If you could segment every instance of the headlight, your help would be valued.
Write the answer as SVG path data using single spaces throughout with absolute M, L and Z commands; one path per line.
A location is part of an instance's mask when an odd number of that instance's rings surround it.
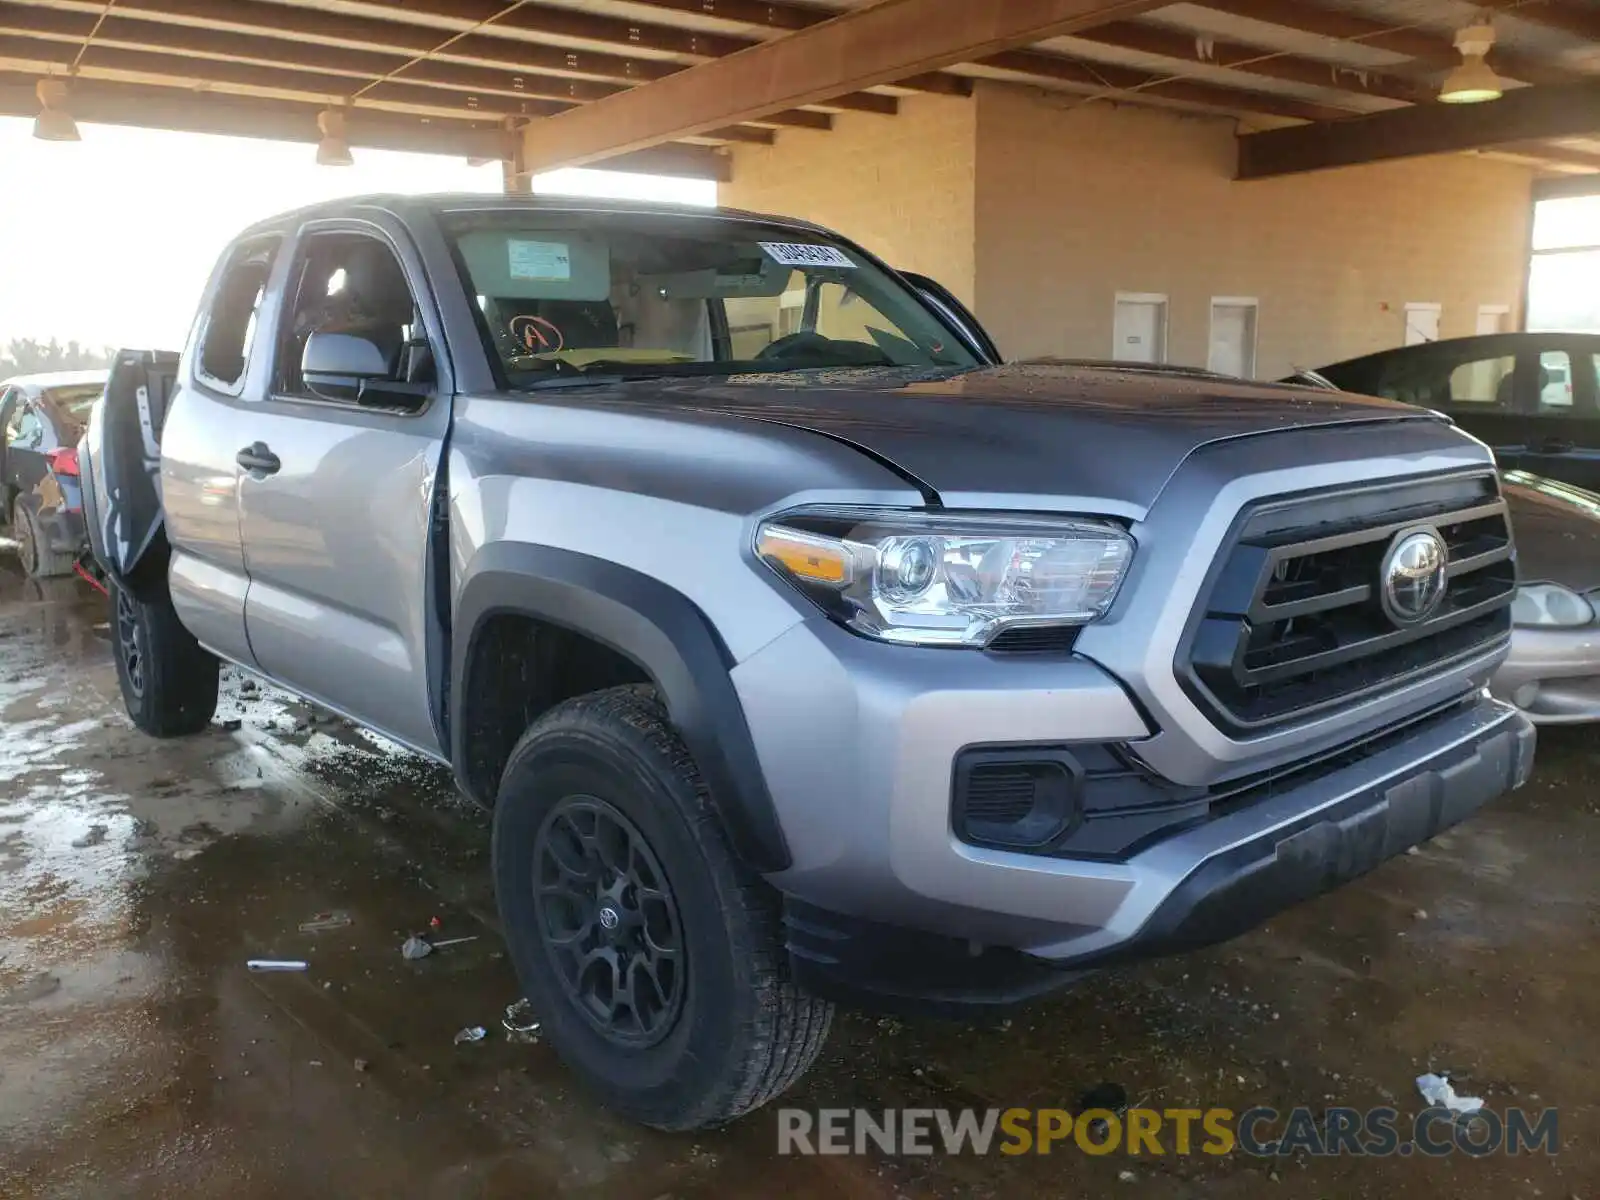
M 1133 555 L 1133 538 L 1114 525 L 1084 520 L 1053 519 L 989 514 L 812 509 L 786 513 L 760 524 L 755 542 L 758 555 L 831 615 L 859 633 L 887 641 L 925 645 L 982 646 L 1007 627 L 1080 625 L 1101 617 L 1111 605 Z
M 1513 624 L 1520 626 L 1571 627 L 1586 625 L 1595 620 L 1595 610 L 1587 599 L 1567 588 L 1557 584 L 1533 584 L 1519 587 L 1512 605 Z

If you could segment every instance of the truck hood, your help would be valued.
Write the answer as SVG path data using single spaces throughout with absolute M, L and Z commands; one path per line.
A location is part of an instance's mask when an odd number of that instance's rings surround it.
M 1193 451 L 1213 442 L 1280 431 L 1365 422 L 1443 419 L 1407 405 L 1318 389 L 1249 383 L 1195 374 L 1048 363 L 1022 363 L 965 370 L 864 369 L 816 370 L 621 385 L 616 400 L 635 410 L 643 405 L 681 413 L 685 409 L 774 422 L 843 440 L 908 474 L 931 492 L 1083 495 L 1147 510 L 1175 470 Z M 656 403 L 639 395 L 647 386 Z

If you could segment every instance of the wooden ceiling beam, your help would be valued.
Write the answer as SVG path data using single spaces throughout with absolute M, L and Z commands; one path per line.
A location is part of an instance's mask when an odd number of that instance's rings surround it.
M 350 77 L 352 87 L 387 74 L 407 61 L 395 54 L 247 34 L 108 17 L 95 35 L 94 46 L 272 66 L 285 71 L 318 71 Z M 514 72 L 462 63 L 428 60 L 408 67 L 400 78 L 407 82 L 446 88 L 580 102 L 598 99 L 624 89 L 625 84 L 530 72 Z M 27 19 L 15 16 L 16 4 L 0 4 L 0 36 L 77 43 L 94 23 L 75 13 L 40 14 L 71 21 Z M 70 27 L 82 21 L 86 27 L 74 33 Z
M 235 33 L 313 45 L 345 47 L 410 58 L 433 50 L 449 34 L 435 26 L 416 25 L 256 0 L 119 0 L 105 23 L 120 29 L 124 20 L 150 25 L 152 38 L 158 41 L 176 27 Z M 548 72 L 636 84 L 656 80 L 682 69 L 682 64 L 662 60 L 571 49 L 472 33 L 454 42 L 435 59 Z M 76 16 L 86 33 L 105 7 L 101 0 L 53 0 L 48 7 L 12 2 L 0 3 L 0 19 L 13 28 L 43 30 L 47 22 L 59 22 L 63 16 Z
M 340 103 L 351 93 L 353 80 L 347 76 L 238 62 L 180 56 L 91 44 L 78 61 L 79 76 L 94 78 L 110 74 L 140 77 L 139 82 L 190 90 L 198 86 L 250 89 L 301 96 L 324 105 Z M 396 80 L 376 84 L 356 105 L 395 105 L 461 115 L 548 117 L 572 107 L 566 102 L 434 88 Z M 0 58 L 29 71 L 60 74 L 76 58 L 78 48 L 70 42 L 0 36 Z
M 1503 0 L 1479 0 L 1487 6 L 1502 11 L 1520 21 L 1525 21 L 1558 31 L 1586 41 L 1600 43 L 1600 9 L 1586 5 L 1573 4 L 1564 0 L 1518 0 L 1514 3 Z
M 1174 59 L 1188 66 L 1210 66 L 1273 79 L 1414 103 L 1433 99 L 1432 90 L 1410 80 L 1394 77 L 1379 71 L 1360 71 L 1326 62 L 1223 39 L 1202 38 L 1174 29 L 1132 22 L 1112 22 L 1073 35 L 1079 40 Z
M 197 86 L 252 89 L 323 105 L 336 103 L 349 92 L 351 80 L 344 76 L 230 61 L 192 58 L 94 44 L 89 46 L 78 64 L 81 78 L 104 80 L 106 73 L 140 77 L 141 83 L 183 90 Z M 376 84 L 356 102 L 355 108 L 404 109 L 454 117 L 531 118 L 553 115 L 570 107 L 569 102 L 432 88 L 400 78 Z M 78 48 L 70 42 L 0 36 L 0 59 L 35 69 L 41 74 L 70 65 Z M 706 131 L 705 140 L 771 145 L 775 136 L 771 129 L 746 126 L 733 126 Z
M 72 111 L 79 122 L 238 136 L 315 144 L 321 136 L 315 120 L 320 104 L 210 93 L 200 98 L 175 88 L 78 78 L 72 84 Z M 506 133 L 494 122 L 428 120 L 368 110 L 351 111 L 346 130 L 353 146 L 497 159 L 506 152 Z M 37 76 L 9 71 L 0 73 L 0 114 L 21 117 L 35 116 L 38 106 L 34 88 Z
M 1546 162 L 1592 171 L 1600 171 L 1600 153 L 1567 147 L 1556 142 L 1542 141 L 1509 142 L 1493 148 L 1498 151 L 1536 159 Z
M 1600 173 L 1592 175 L 1580 176 L 1569 176 L 1561 178 L 1535 179 L 1533 186 L 1533 195 L 1535 200 L 1552 199 L 1600 195 Z
M 1431 70 L 1448 69 L 1461 61 L 1453 43 L 1454 31 L 1436 31 L 1373 18 L 1300 0 L 1199 0 L 1205 7 L 1298 31 L 1352 42 L 1402 55 Z M 1492 66 L 1506 77 L 1535 84 L 1557 84 L 1581 81 L 1582 75 L 1497 46 L 1488 57 Z M 1384 70 L 1394 72 L 1400 68 L 1391 67 Z
M 768 3 L 763 0 L 630 0 L 639 6 L 709 17 L 736 23 L 791 32 L 817 24 L 833 15 L 829 10 L 789 3 Z
M 229 72 L 185 64 L 182 59 L 214 60 L 288 72 L 346 76 L 346 83 L 336 87 L 329 78 L 313 89 L 343 95 L 406 64 L 403 52 L 382 52 L 269 36 L 108 16 L 97 32 L 89 55 L 100 57 L 115 49 L 171 56 L 171 63 L 146 63 L 136 69 L 226 82 Z M 394 82 L 441 89 L 442 95 L 428 100 L 431 105 L 544 115 L 561 109 L 466 103 L 461 92 L 573 103 L 593 101 L 623 90 L 624 84 L 523 71 L 512 72 L 465 63 L 430 59 L 407 66 Z M 0 39 L 7 47 L 3 56 L 64 64 L 59 45 L 76 46 L 94 26 L 94 18 L 86 13 L 30 8 L 14 3 L 0 3 Z M 763 125 L 829 130 L 833 121 L 828 113 L 800 110 L 773 114 Z M 893 96 L 872 98 L 893 104 Z M 761 140 L 753 129 L 750 138 Z
M 118 0 L 101 29 L 115 28 L 121 40 L 139 40 L 127 27 L 142 24 L 154 27 L 150 40 L 159 45 L 174 26 L 214 33 L 231 33 L 294 41 L 300 45 L 332 45 L 410 58 L 430 53 L 451 34 L 449 28 L 405 22 L 405 14 L 430 11 L 412 4 L 404 8 L 370 4 L 362 8 L 385 16 L 307 8 L 258 0 Z M 430 58 L 429 62 L 462 62 L 639 84 L 682 72 L 690 64 L 658 58 L 620 55 L 479 31 L 460 38 Z M 0 4 L 0 24 L 27 33 L 74 28 L 86 33 L 101 16 L 104 0 L 50 0 L 47 7 L 9 0 Z M 827 99 L 828 107 L 890 115 L 898 108 L 893 95 L 844 93 Z M 455 0 L 430 0 L 430 8 L 454 8 Z M 557 28 L 584 28 L 588 26 L 554 21 Z M 645 42 L 623 40 L 618 47 L 645 46 Z M 539 10 L 561 14 L 567 10 Z
M 597 157 L 675 139 L 723 124 L 747 122 L 773 111 L 823 102 L 840 90 L 853 91 L 890 82 L 1161 6 L 1162 0 L 985 0 L 883 0 L 805 29 L 664 79 L 646 89 L 634 89 L 544 120 L 525 137 L 524 154 L 530 169 L 582 164 Z
M 422 13 L 466 27 L 495 18 L 479 32 L 488 36 L 533 35 L 541 40 L 555 38 L 582 43 L 635 48 L 661 54 L 715 60 L 762 44 L 759 40 L 670 25 L 644 23 L 569 9 L 529 5 L 507 11 L 505 0 L 346 0 L 351 11 L 371 14 L 385 20 L 404 20 Z M 887 97 L 844 93 L 829 100 L 830 106 L 858 111 L 892 114 L 896 109 L 880 104 Z
M 1335 167 L 1491 147 L 1524 141 L 1600 135 L 1600 79 L 1588 83 L 1514 89 L 1488 104 L 1413 106 L 1332 123 L 1282 129 L 1240 136 L 1238 179 L 1259 179 Z
M 315 144 L 321 137 L 316 121 L 321 103 L 211 92 L 199 96 L 176 87 L 81 78 L 72 81 L 72 114 L 82 123 L 157 129 Z M 500 122 L 490 119 L 425 118 L 367 108 L 353 108 L 345 120 L 348 138 L 353 147 L 392 150 L 494 160 L 508 155 L 507 133 Z M 596 168 L 725 181 L 732 177 L 729 156 L 709 147 L 675 143 L 590 164 Z M 39 76 L 23 72 L 0 71 L 0 115 L 30 118 L 38 112 L 34 87 Z
M 1349 115 L 1338 109 L 1289 97 L 1188 80 L 1172 79 L 1127 67 L 1088 62 L 1035 51 L 1017 50 L 983 57 L 978 63 L 993 68 L 1107 91 L 1135 102 L 1143 96 L 1234 111 L 1251 112 L 1307 121 L 1333 120 Z

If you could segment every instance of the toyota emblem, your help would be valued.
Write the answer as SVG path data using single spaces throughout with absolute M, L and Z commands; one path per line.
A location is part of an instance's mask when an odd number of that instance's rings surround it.
M 1447 579 L 1447 547 L 1438 533 L 1432 528 L 1402 530 L 1396 535 L 1383 561 L 1380 582 L 1380 595 L 1383 609 L 1393 622 L 1403 626 L 1416 624 L 1425 620 L 1437 610 L 1445 596 Z

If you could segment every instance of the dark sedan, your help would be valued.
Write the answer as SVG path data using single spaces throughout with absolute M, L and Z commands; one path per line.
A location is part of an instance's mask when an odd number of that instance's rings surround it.
M 0 383 L 0 513 L 0 521 L 16 541 L 24 570 L 33 577 L 69 574 L 85 542 L 76 447 L 94 403 L 105 387 L 106 371 L 61 373 L 19 377 Z
M 1600 334 L 1552 332 L 1495 334 L 1438 341 L 1388 350 L 1320 368 L 1315 372 L 1341 390 L 1404 401 L 1440 411 L 1492 447 L 1503 470 L 1523 470 L 1600 493 Z
M 1491 691 L 1523 709 L 1538 724 L 1587 722 L 1600 719 L 1600 495 L 1518 471 L 1503 472 L 1504 493 L 1511 511 L 1518 556 L 1519 589 L 1513 607 L 1514 630 L 1510 655 L 1491 681 Z

